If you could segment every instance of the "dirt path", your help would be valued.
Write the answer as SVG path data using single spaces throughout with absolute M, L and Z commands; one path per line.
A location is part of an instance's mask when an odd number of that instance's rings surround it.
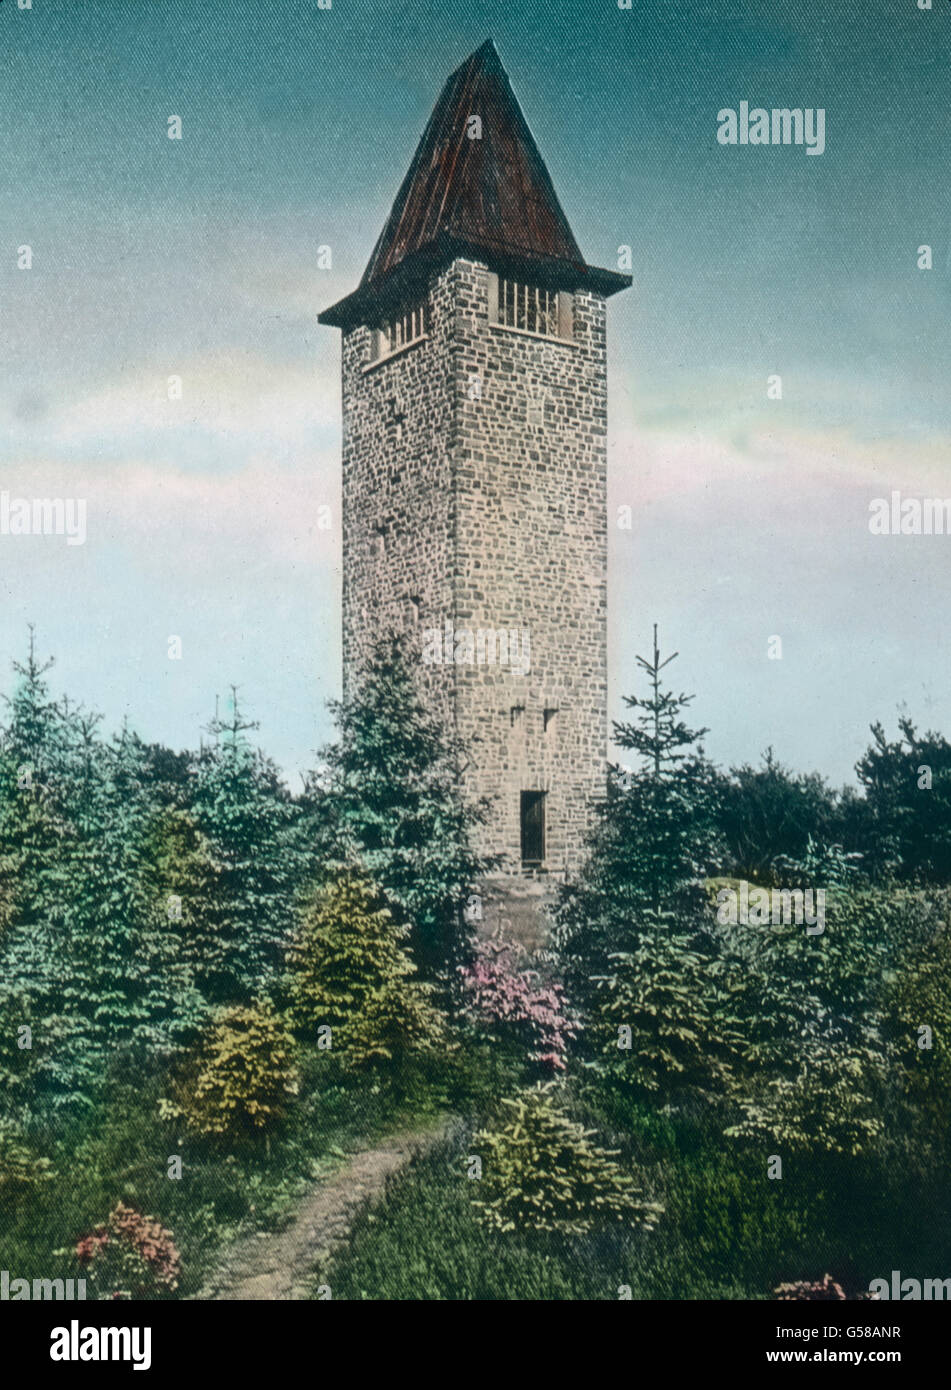
M 291 1225 L 283 1231 L 246 1236 L 225 1249 L 218 1265 L 196 1298 L 204 1300 L 302 1300 L 308 1298 L 308 1286 L 314 1267 L 321 1262 L 345 1239 L 358 1206 L 367 1198 L 381 1194 L 387 1177 L 405 1165 L 414 1153 L 429 1146 L 446 1132 L 445 1122 L 426 1130 L 399 1135 L 372 1149 L 355 1154 L 342 1169 L 318 1183 L 301 1204 Z

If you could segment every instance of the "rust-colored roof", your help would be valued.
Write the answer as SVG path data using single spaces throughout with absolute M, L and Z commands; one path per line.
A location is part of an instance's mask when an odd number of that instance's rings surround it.
M 629 277 L 587 266 L 556 195 L 552 182 L 491 39 L 471 55 L 446 81 L 357 291 L 320 315 L 320 321 L 344 326 L 355 321 L 381 293 L 385 299 L 436 263 L 458 253 L 480 256 L 491 264 L 509 264 L 538 271 L 545 279 L 575 286 L 587 283 L 607 295 L 630 284 Z M 478 138 L 472 138 L 474 116 L 482 123 Z

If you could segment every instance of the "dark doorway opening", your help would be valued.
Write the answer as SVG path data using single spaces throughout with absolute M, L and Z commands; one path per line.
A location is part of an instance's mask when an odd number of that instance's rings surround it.
M 521 791 L 521 855 L 523 865 L 540 865 L 545 859 L 545 805 L 546 793 L 542 791 Z

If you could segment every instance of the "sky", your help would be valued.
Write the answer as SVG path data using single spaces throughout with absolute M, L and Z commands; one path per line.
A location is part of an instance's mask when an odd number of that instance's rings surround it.
M 868 503 L 882 495 L 951 496 L 951 102 L 951 2 L 869 0 L 859 6 L 748 0 L 503 3 L 243 0 L 34 0 L 30 10 L 0 3 L 0 81 L 7 117 L 0 126 L 0 488 L 13 496 L 87 499 L 87 541 L 0 534 L 0 664 L 23 656 L 30 621 L 41 652 L 55 654 L 54 688 L 103 712 L 106 730 L 128 721 L 145 739 L 192 747 L 233 683 L 262 743 L 295 785 L 333 729 L 325 706 L 340 688 L 340 332 L 317 325 L 317 313 L 356 287 L 446 75 L 492 36 L 588 262 L 616 268 L 619 247 L 630 246 L 634 287 L 609 301 L 610 716 L 621 719 L 656 620 L 676 688 L 696 692 L 692 713 L 719 763 L 757 762 L 768 745 L 784 763 L 846 782 L 877 718 L 893 729 L 899 708 L 923 725 L 951 732 L 951 632 L 944 631 L 951 579 L 951 536 L 871 536 Z M 718 112 L 741 104 L 825 109 L 826 149 L 718 144 Z M 918 246 L 932 246 L 933 269 L 918 269 Z M 767 378 L 781 376 L 782 400 L 767 398 Z M 182 118 L 182 140 L 166 138 L 171 114 Z M 318 269 L 318 246 L 331 246 L 332 269 Z M 182 378 L 182 399 L 167 399 L 171 375 Z M 181 638 L 182 659 L 169 660 L 169 637 Z M 767 657 L 772 637 L 782 637 L 782 659 Z M 628 505 L 631 529 L 613 524 Z

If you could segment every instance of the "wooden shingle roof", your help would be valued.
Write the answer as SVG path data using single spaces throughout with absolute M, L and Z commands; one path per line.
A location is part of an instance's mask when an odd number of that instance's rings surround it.
M 468 58 L 446 81 L 357 290 L 320 315 L 320 321 L 345 327 L 360 320 L 371 308 L 382 310 L 437 265 L 461 254 L 480 259 L 501 270 L 507 268 L 568 289 L 587 285 L 605 295 L 629 286 L 631 277 L 587 266 L 561 207 L 549 175 L 493 43 L 488 41 Z

